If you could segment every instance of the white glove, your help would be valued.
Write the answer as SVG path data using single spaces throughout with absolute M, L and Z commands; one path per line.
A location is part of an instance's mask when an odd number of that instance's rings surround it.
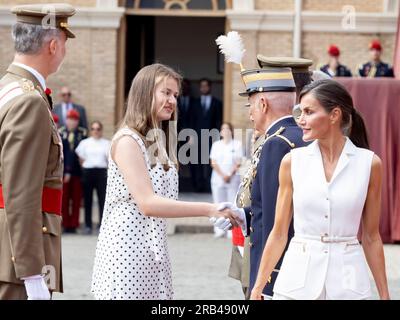
M 247 234 L 247 227 L 246 216 L 245 212 L 243 208 L 239 208 L 235 205 L 231 203 L 227 202 L 222 202 L 224 203 L 220 203 L 218 209 L 219 211 L 223 210 L 227 208 L 233 211 L 234 214 L 242 221 L 240 224 L 243 234 L 246 238 Z
M 229 219 L 227 218 L 221 217 L 217 219 L 216 217 L 211 217 L 210 219 L 211 223 L 213 223 L 215 227 L 216 227 L 224 231 L 227 231 L 231 229 L 232 227 L 232 225 Z
M 33 275 L 35 276 L 31 276 L 20 279 L 25 281 L 24 282 L 24 283 L 28 298 L 28 300 L 50 300 L 51 298 L 49 290 L 42 275 Z

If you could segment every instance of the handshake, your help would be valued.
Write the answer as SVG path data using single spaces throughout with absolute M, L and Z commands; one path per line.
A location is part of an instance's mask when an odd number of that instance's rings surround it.
M 226 202 L 218 204 L 217 210 L 219 211 L 218 216 L 214 216 L 210 218 L 210 222 L 214 224 L 214 226 L 224 231 L 230 230 L 233 227 L 240 226 L 245 236 L 247 235 L 247 230 L 246 217 L 244 209 L 236 207 L 233 203 Z

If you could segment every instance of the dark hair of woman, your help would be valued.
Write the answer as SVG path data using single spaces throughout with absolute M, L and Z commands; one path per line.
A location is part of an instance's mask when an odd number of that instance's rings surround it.
M 363 119 L 361 115 L 354 107 L 352 98 L 344 86 L 333 80 L 326 79 L 322 80 L 316 81 L 304 87 L 299 96 L 299 102 L 306 95 L 311 94 L 329 114 L 334 108 L 340 108 L 342 112 L 342 121 L 341 125 L 344 135 L 348 136 L 350 139 L 357 147 L 369 149 L 369 142 L 366 127 Z

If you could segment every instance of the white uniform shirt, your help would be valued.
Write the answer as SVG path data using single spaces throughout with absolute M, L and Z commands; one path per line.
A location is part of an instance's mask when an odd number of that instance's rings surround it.
M 210 154 L 210 159 L 215 161 L 221 170 L 225 175 L 230 175 L 232 172 L 236 163 L 240 162 L 243 156 L 242 146 L 241 142 L 236 140 L 231 140 L 228 144 L 221 140 L 215 142 L 212 146 Z M 225 184 L 224 183 L 223 179 L 219 174 L 213 170 L 211 178 L 211 184 L 217 186 Z M 239 175 L 235 176 L 240 179 Z
M 108 158 L 110 147 L 110 141 L 104 138 L 96 139 L 90 136 L 89 138 L 82 140 L 79 144 L 75 151 L 79 157 L 83 160 L 83 165 L 82 163 L 83 168 L 87 169 L 98 168 L 108 168 Z

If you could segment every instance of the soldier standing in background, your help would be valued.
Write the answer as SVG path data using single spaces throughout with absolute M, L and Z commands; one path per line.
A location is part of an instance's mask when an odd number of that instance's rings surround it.
M 359 75 L 362 77 L 367 77 L 371 78 L 378 77 L 394 77 L 393 68 L 388 64 L 381 61 L 382 48 L 381 44 L 378 40 L 374 40 L 370 43 L 369 48 L 371 60 L 364 64 L 360 65 L 359 70 Z
M 69 233 L 76 233 L 76 230 L 79 226 L 80 209 L 82 200 L 82 183 L 81 179 L 82 175 L 82 171 L 78 156 L 75 151 L 81 141 L 87 138 L 87 131 L 85 128 L 79 127 L 80 115 L 78 111 L 74 109 L 72 109 L 67 112 L 66 119 L 66 126 L 61 127 L 59 131 L 62 139 L 64 155 L 64 170 L 63 189 L 62 212 L 64 232 Z
M 340 49 L 335 45 L 331 45 L 328 49 L 329 60 L 328 64 L 325 65 L 320 68 L 321 71 L 327 74 L 331 77 L 352 77 L 352 74 L 350 70 L 344 65 L 339 62 L 340 53 Z

